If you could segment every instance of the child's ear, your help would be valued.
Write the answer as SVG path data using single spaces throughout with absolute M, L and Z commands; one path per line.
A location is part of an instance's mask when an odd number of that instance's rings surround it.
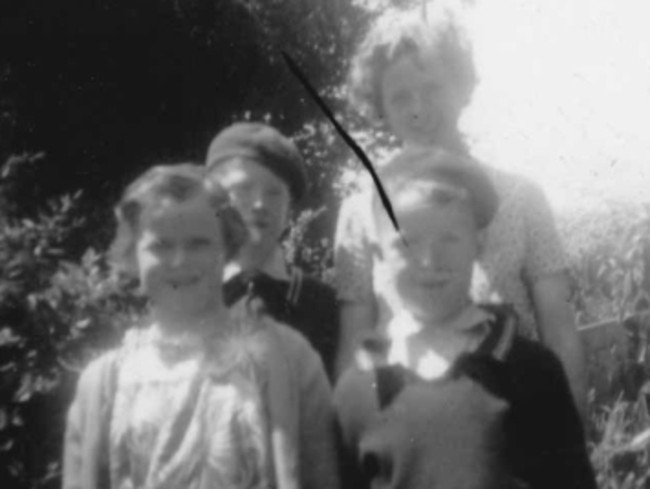
M 140 282 L 140 277 L 137 258 L 134 252 L 125 252 L 121 257 L 118 262 L 114 262 L 112 270 L 113 279 L 122 284 L 127 284 L 130 290 L 138 294 L 143 295 L 142 285 Z
M 303 210 L 294 204 L 293 200 L 292 200 L 288 209 L 287 208 L 287 213 L 285 217 L 287 225 L 288 226 L 290 226 L 292 222 L 293 221 L 297 220 L 300 216 Z
M 291 232 L 293 220 L 293 216 L 292 218 L 287 219 L 285 226 L 280 235 L 277 242 L 281 243 L 285 241 L 289 236 Z
M 291 206 L 287 209 L 287 213 L 285 217 L 285 226 L 277 242 L 282 242 L 287 239 L 291 231 L 293 223 L 297 220 L 300 215 L 300 211 L 294 206 L 292 201 Z
M 124 267 L 127 272 L 135 276 L 139 276 L 139 264 L 135 247 L 135 243 L 124 253 Z
M 120 268 L 121 273 L 125 275 L 130 277 L 139 282 L 140 276 L 139 264 L 135 250 L 131 249 L 124 254 Z
M 384 261 L 384 253 L 380 245 L 375 243 L 376 244 L 371 244 L 370 249 L 370 254 L 377 258 L 380 261 Z
M 477 230 L 476 241 L 477 239 L 477 251 L 478 257 L 482 255 L 486 245 L 487 238 L 487 234 L 485 230 L 481 229 L 482 230 Z

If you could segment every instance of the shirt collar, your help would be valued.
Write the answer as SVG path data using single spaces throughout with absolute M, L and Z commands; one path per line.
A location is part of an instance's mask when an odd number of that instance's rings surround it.
M 474 353 L 486 354 L 498 360 L 504 360 L 510 349 L 517 332 L 517 317 L 512 308 L 506 305 L 481 305 L 471 304 L 454 320 L 453 325 L 463 331 L 469 331 L 475 328 L 485 328 L 484 336 Z M 376 332 L 371 333 L 363 342 L 363 347 L 359 358 L 362 368 L 367 368 L 372 365 L 378 366 L 386 363 L 388 353 L 390 349 L 391 342 L 395 340 L 395 318 L 391 323 L 393 330 L 382 335 Z M 406 336 L 413 334 L 418 331 L 412 325 Z M 403 341 L 405 337 L 403 330 L 398 341 Z
M 283 249 L 278 244 L 271 254 L 259 270 L 276 279 L 289 280 L 290 276 L 289 268 L 286 262 Z M 224 280 L 227 280 L 232 277 L 243 271 L 241 264 L 235 260 L 227 264 L 224 268 Z

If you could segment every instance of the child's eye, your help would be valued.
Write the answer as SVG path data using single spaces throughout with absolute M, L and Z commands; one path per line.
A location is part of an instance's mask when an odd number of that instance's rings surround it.
M 418 247 L 417 240 L 413 239 L 408 236 L 404 236 L 394 240 L 392 244 L 393 249 L 402 254 L 412 251 L 417 245 Z
M 205 238 L 197 238 L 190 241 L 188 247 L 190 250 L 195 251 L 204 249 L 210 246 L 211 243 L 209 239 Z
M 395 93 L 391 98 L 391 103 L 397 106 L 402 106 L 406 104 L 410 101 L 410 95 L 409 93 L 405 91 Z
M 459 237 L 454 235 L 447 235 L 442 238 L 442 242 L 445 244 L 455 244 L 459 242 Z
M 234 196 L 245 196 L 249 195 L 253 190 L 253 186 L 251 182 L 241 182 L 232 186 L 231 191 Z
M 171 248 L 171 244 L 169 241 L 165 240 L 155 240 L 150 243 L 149 247 L 152 251 L 157 252 L 162 252 L 167 251 Z
M 437 82 L 429 82 L 423 86 L 423 91 L 426 96 L 430 96 L 434 94 L 435 94 L 441 90 L 441 84 Z
M 423 244 L 424 244 L 425 240 L 422 236 L 414 235 L 405 235 L 403 240 L 408 247 L 417 247 Z

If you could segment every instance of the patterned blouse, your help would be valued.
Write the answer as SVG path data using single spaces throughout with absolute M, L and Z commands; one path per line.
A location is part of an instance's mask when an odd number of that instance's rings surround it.
M 254 489 L 271 487 L 268 432 L 264 412 L 261 375 L 253 360 L 256 335 L 252 333 L 207 341 L 191 336 L 181 343 L 167 343 L 151 329 L 130 331 L 121 350 L 109 445 L 113 486 L 122 489 L 138 487 L 156 488 L 221 489 Z
M 514 306 L 520 318 L 520 333 L 530 337 L 537 337 L 537 327 L 530 289 L 540 277 L 566 270 L 566 261 L 551 209 L 541 189 L 536 185 L 520 176 L 490 167 L 485 167 L 499 195 L 500 205 L 496 215 L 487 230 L 486 244 L 475 268 L 472 290 L 472 296 L 478 303 L 508 303 Z M 340 298 L 345 301 L 362 302 L 372 299 L 374 294 L 378 302 L 379 328 L 385 328 L 396 310 L 395 299 L 388 294 L 380 264 L 376 255 L 377 246 L 372 215 L 372 191 L 369 185 L 364 185 L 364 189 L 344 201 L 340 211 L 335 240 L 335 264 L 337 288 Z

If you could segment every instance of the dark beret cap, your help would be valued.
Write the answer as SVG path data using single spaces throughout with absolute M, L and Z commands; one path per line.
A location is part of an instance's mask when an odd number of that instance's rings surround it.
M 206 162 L 209 172 L 232 158 L 245 158 L 250 159 L 265 167 L 285 182 L 288 186 L 294 202 L 300 201 L 306 192 L 307 180 L 302 158 L 294 143 L 274 128 L 266 124 L 257 122 L 237 122 L 220 131 L 212 141 L 208 150 Z

